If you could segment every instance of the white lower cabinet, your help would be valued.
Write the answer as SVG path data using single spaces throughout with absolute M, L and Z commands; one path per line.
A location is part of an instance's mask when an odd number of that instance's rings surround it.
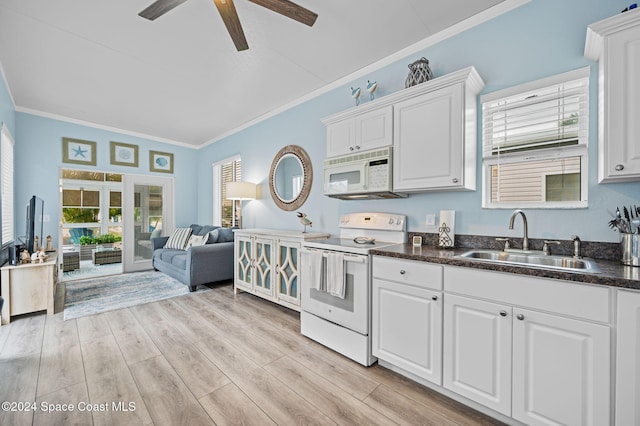
M 604 286 L 592 286 L 513 274 L 473 270 L 468 268 L 446 267 L 444 277 L 445 298 L 444 319 L 444 387 L 528 425 L 608 425 L 611 420 L 611 328 L 606 322 L 610 319 L 610 289 Z M 448 294 L 447 291 L 467 293 L 463 295 Z
M 633 425 L 640 425 L 640 296 L 640 292 L 624 291 L 618 291 L 617 298 L 617 347 L 616 370 L 616 425 L 620 426 Z
M 442 267 L 414 261 L 396 260 L 374 257 L 373 267 L 372 352 L 379 359 L 402 369 L 418 377 L 440 385 L 442 381 L 441 367 L 442 363 Z
M 263 229 L 240 229 L 234 231 L 235 250 L 234 259 L 234 292 L 245 291 L 296 310 L 300 311 L 300 250 L 302 242 L 310 239 L 327 238 L 329 234 L 319 233 L 306 233 L 290 231 Z
M 511 307 L 474 299 L 446 294 L 444 301 L 444 364 L 443 383 L 444 387 L 507 416 L 511 415 L 511 388 L 512 334 Z

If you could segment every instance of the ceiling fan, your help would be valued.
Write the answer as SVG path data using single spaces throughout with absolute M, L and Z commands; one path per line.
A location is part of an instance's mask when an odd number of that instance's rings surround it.
M 313 26 L 317 18 L 317 14 L 288 0 L 248 0 L 251 2 L 259 5 L 309 26 Z M 248 46 L 239 18 L 232 0 L 213 0 L 234 43 L 237 51 L 247 50 Z M 157 0 L 141 12 L 140 11 L 139 16 L 153 21 L 186 1 L 187 0 Z

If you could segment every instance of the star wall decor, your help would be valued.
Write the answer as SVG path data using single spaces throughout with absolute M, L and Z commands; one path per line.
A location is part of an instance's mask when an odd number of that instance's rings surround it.
M 97 162 L 96 157 L 96 142 L 69 138 L 62 138 L 62 152 L 63 156 L 62 160 L 64 163 L 81 164 L 95 166 Z

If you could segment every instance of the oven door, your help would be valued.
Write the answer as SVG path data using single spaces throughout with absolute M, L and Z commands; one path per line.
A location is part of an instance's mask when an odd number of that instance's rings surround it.
M 369 335 L 369 316 L 370 288 L 369 282 L 370 270 L 369 256 L 344 253 L 345 285 L 345 295 L 344 299 L 310 287 L 312 281 L 311 272 L 311 258 L 310 253 L 315 249 L 303 248 L 301 252 L 301 309 L 307 312 L 364 335 Z M 326 280 L 326 262 L 323 261 L 323 280 Z M 322 288 L 326 288 L 326 282 L 322 282 Z

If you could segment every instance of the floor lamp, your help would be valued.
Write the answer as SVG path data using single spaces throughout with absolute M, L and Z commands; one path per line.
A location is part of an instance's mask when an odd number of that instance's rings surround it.
M 232 226 L 242 227 L 242 219 L 240 216 L 239 224 L 235 224 L 236 218 L 236 201 L 249 200 L 256 200 L 257 186 L 255 183 L 239 181 L 226 183 L 226 199 L 234 201 L 232 212 L 233 221 Z

